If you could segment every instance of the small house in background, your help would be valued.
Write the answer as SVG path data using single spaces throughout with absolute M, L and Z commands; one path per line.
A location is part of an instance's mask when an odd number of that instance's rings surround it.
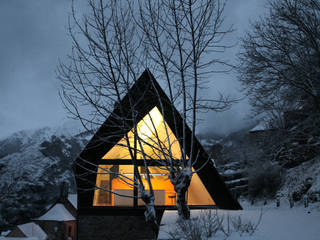
M 76 211 L 77 205 L 76 199 L 77 199 L 76 194 L 67 194 L 67 189 L 66 192 L 61 194 L 60 198 L 55 203 L 51 205 L 45 213 L 41 216 L 33 220 L 33 222 L 28 223 L 17 226 L 6 234 L 2 239 L 17 239 L 21 240 L 25 239 L 32 240 L 73 240 L 77 239 Z
M 76 219 L 77 209 L 76 194 L 68 194 L 68 187 L 65 183 L 61 185 L 60 192 L 60 196 L 58 200 L 53 204 L 39 217 L 33 220 L 33 222 L 28 223 L 17 226 L 8 233 L 4 238 L 9 240 L 12 238 L 23 239 L 48 240 L 73 240 L 77 239 L 77 224 Z
M 150 239 L 154 237 L 154 230 L 151 225 L 145 224 L 144 211 L 144 204 L 139 198 L 139 190 L 123 179 L 132 179 L 137 169 L 143 177 L 145 170 L 144 162 L 139 149 L 147 152 L 150 177 L 155 196 L 155 205 L 159 223 L 165 209 L 175 209 L 176 199 L 176 194 L 168 176 L 168 170 L 160 168 L 161 154 L 155 152 L 153 144 L 159 140 L 168 150 L 170 148 L 165 144 L 171 143 L 170 149 L 173 157 L 179 159 L 181 155 L 181 140 L 173 133 L 178 133 L 182 136 L 183 121 L 178 111 L 173 107 L 165 93 L 150 72 L 146 70 L 135 83 L 121 102 L 116 105 L 114 111 L 104 123 L 90 141 L 77 159 L 75 165 L 75 171 L 78 193 L 78 240 L 110 239 Z M 186 197 L 188 204 L 191 208 L 204 208 L 241 209 L 239 203 L 234 199 L 216 170 L 211 159 L 195 137 L 193 154 L 198 154 L 198 160 L 194 162 L 194 168 L 198 170 L 193 176 Z M 134 168 L 126 143 L 125 135 L 134 139 L 132 128 L 136 127 L 138 133 L 149 137 L 141 144 L 144 146 L 136 146 L 136 163 L 139 168 Z M 120 123 L 117 117 L 123 114 L 127 117 L 126 128 Z M 192 136 L 192 131 L 187 127 L 185 137 L 189 143 Z M 188 143 L 184 149 L 189 157 L 191 147 Z M 129 104 L 134 104 L 136 113 L 132 111 Z M 131 118 L 133 113 L 136 119 L 135 126 Z M 152 138 L 156 134 L 158 139 Z
M 72 195 L 68 195 L 68 187 L 65 183 L 61 187 L 61 192 L 60 197 L 57 202 L 52 205 L 43 215 L 33 221 L 38 224 L 47 234 L 49 240 L 73 240 L 77 239 L 77 232 L 76 215 L 77 213 L 76 204 L 74 200 L 76 196 Z
M 45 240 L 49 239 L 47 235 L 39 225 L 34 222 L 29 222 L 31 223 L 22 224 L 17 226 L 11 231 L 7 234 L 5 239 L 15 238 L 20 239 L 30 239 Z

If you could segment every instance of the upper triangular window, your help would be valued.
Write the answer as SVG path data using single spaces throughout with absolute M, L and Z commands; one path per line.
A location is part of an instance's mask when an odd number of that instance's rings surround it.
M 140 144 L 137 140 L 136 144 L 137 154 L 137 159 L 143 159 L 142 150 L 147 159 L 163 159 L 167 156 L 171 156 L 175 159 L 181 159 L 181 152 L 180 145 L 177 139 L 168 125 L 165 121 L 162 115 L 157 107 L 154 107 L 143 119 L 138 122 L 137 127 L 137 133 L 140 140 Z M 112 160 L 119 159 L 131 159 L 129 151 L 129 148 L 134 149 L 134 128 L 127 134 L 129 144 L 127 144 L 126 136 L 124 137 L 101 158 L 104 159 L 108 159 Z

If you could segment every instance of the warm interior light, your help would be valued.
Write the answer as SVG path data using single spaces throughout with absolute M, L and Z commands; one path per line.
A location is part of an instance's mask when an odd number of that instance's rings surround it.
M 133 206 L 133 198 L 129 198 L 124 196 L 133 196 L 133 186 L 129 184 L 134 182 L 129 179 L 133 179 L 133 165 L 99 165 L 98 173 L 96 183 L 98 189 L 95 190 L 94 197 L 93 206 Z M 169 178 L 168 177 L 168 171 L 155 166 L 148 167 L 151 181 L 155 196 L 155 205 L 162 206 L 168 206 L 175 205 L 176 199 L 176 194 Z M 187 201 L 189 205 L 216 205 L 196 172 L 194 173 L 187 194 Z M 145 169 L 143 167 L 139 167 L 139 171 L 142 176 L 142 180 L 146 190 L 150 190 L 146 179 Z M 143 201 L 139 198 L 138 203 L 139 206 L 144 205 Z M 118 193 L 113 195 L 111 192 Z M 116 194 L 124 195 L 123 197 Z M 103 189 L 109 190 L 107 192 Z
M 155 129 L 158 130 L 158 126 L 163 122 L 163 118 L 157 107 L 154 107 L 137 125 L 138 136 L 143 139 L 145 140 L 151 137 L 155 136 L 156 132 Z
M 168 125 L 164 120 L 162 115 L 157 107 L 154 107 L 142 120 L 138 122 L 137 127 L 137 133 L 141 141 L 142 149 L 138 143 L 137 146 L 137 159 L 143 159 L 142 148 L 145 153 L 147 159 L 151 158 L 156 159 L 162 159 L 165 157 L 164 154 L 171 157 L 175 159 L 181 159 L 181 152 L 180 145 L 177 139 Z M 125 137 L 120 140 L 117 144 L 102 157 L 102 159 L 130 159 L 129 148 L 134 148 L 134 128 L 127 134 L 130 146 L 128 145 Z M 169 149 L 171 150 L 171 154 L 169 154 Z
M 95 190 L 94 197 L 93 206 L 133 206 L 133 198 L 126 197 L 117 195 L 133 196 L 133 186 L 128 183 L 133 183 L 134 174 L 133 165 L 99 165 L 96 183 L 97 189 Z M 181 153 L 180 144 L 168 125 L 164 122 L 163 117 L 158 108 L 154 107 L 137 125 L 138 136 L 142 139 L 142 147 L 148 158 L 157 159 L 162 159 L 165 157 L 163 153 L 159 153 L 154 149 L 161 147 L 164 152 L 169 155 L 168 150 L 170 147 L 173 159 L 181 159 Z M 157 166 L 148 166 L 150 177 L 155 196 L 155 205 L 166 206 L 175 205 L 176 199 L 176 194 L 168 176 L 168 171 Z M 189 205 L 214 205 L 214 202 L 196 172 L 193 176 L 188 190 L 187 199 Z M 102 159 L 108 160 L 117 159 L 130 159 L 128 147 L 126 143 L 126 139 L 122 138 L 115 146 L 104 155 Z M 142 177 L 143 183 L 147 191 L 149 188 L 144 167 L 139 167 L 139 171 Z M 132 148 L 134 145 L 134 134 L 133 129 L 128 134 L 128 138 Z M 137 145 L 137 159 L 143 159 L 140 145 Z M 143 201 L 139 198 L 138 205 L 144 205 Z M 118 193 L 112 195 L 110 192 Z M 161 145 L 157 144 L 160 140 Z M 107 189 L 108 191 L 102 190 Z

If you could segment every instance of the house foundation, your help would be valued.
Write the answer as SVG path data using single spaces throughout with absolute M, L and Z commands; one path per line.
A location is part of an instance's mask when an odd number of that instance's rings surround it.
M 78 240 L 144 240 L 151 240 L 156 239 L 158 233 L 158 229 L 154 225 L 150 223 L 146 223 L 145 218 L 142 211 L 141 214 L 130 215 L 112 216 L 102 216 L 78 215 Z M 160 222 L 164 211 L 157 211 L 158 221 L 158 226 L 160 226 Z

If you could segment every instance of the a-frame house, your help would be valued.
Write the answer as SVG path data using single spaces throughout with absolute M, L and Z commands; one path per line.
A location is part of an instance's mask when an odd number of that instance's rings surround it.
M 146 70 L 135 83 L 121 102 L 115 105 L 113 112 L 98 130 L 77 159 L 74 166 L 78 191 L 78 239 L 83 240 L 88 239 L 148 239 L 150 235 L 147 230 L 147 226 L 144 221 L 143 212 L 145 208 L 143 202 L 137 198 L 139 191 L 125 180 L 134 177 L 134 169 L 128 148 L 125 144 L 125 136 L 133 138 L 133 127 L 137 130 L 139 134 L 152 135 L 155 128 L 159 141 L 171 142 L 171 153 L 174 158 L 181 156 L 180 138 L 175 136 L 182 136 L 183 121 L 179 113 L 170 103 L 169 99 L 149 70 Z M 193 208 L 200 208 L 217 207 L 223 209 L 240 210 L 241 206 L 232 196 L 214 166 L 208 155 L 195 137 L 193 154 L 197 154 L 197 161 L 193 164 L 193 169 L 201 169 L 193 175 L 186 198 L 189 206 Z M 165 209 L 174 209 L 176 197 L 173 186 L 168 178 L 168 172 L 159 166 L 160 155 L 152 150 L 152 141 L 144 145 L 144 151 L 149 156 L 148 165 L 155 196 L 155 205 L 159 218 Z M 191 151 L 190 141 L 193 133 L 186 126 L 185 135 L 187 141 L 184 150 L 188 157 Z M 138 150 L 135 157 L 141 175 L 145 171 L 144 162 Z M 119 116 L 126 120 L 119 123 Z M 141 148 L 135 144 L 136 149 Z

